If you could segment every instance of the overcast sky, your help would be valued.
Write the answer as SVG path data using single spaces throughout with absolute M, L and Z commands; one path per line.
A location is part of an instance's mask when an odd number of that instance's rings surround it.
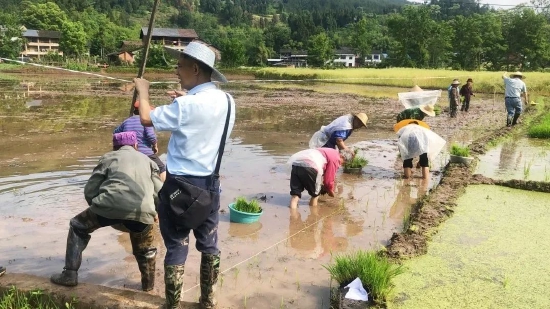
M 511 7 L 507 5 L 518 5 L 524 3 L 530 4 L 528 0 L 481 0 L 480 2 L 484 4 L 506 5 L 508 6 L 503 7 L 499 7 L 502 8 L 511 8 Z M 425 2 L 422 0 L 410 0 L 408 1 L 415 2 Z M 499 8 L 497 5 L 496 8 Z M 459 1 L 460 0 L 456 1 L 459 2 Z

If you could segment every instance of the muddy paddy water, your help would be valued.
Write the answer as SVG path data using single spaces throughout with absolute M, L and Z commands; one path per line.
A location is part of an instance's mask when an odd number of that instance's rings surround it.
M 219 281 L 219 298 L 223 308 L 329 308 L 329 277 L 322 265 L 330 262 L 331 254 L 360 249 L 376 249 L 387 243 L 393 233 L 401 230 L 404 218 L 417 198 L 428 192 L 438 179 L 437 169 L 446 161 L 444 157 L 434 164 L 435 174 L 427 184 L 416 178 L 407 182 L 400 179 L 401 172 L 392 128 L 395 114 L 403 108 L 397 100 L 380 97 L 380 89 L 372 87 L 372 98 L 367 95 L 369 87 L 363 87 L 359 95 L 319 91 L 295 85 L 284 88 L 266 85 L 230 84 L 222 87 L 235 96 L 237 104 L 237 122 L 226 149 L 222 167 L 222 201 L 219 233 L 222 256 L 222 275 Z M 133 88 L 123 83 L 54 75 L 40 76 L 9 75 L 0 81 L 0 142 L 5 146 L 0 155 L 0 264 L 7 264 L 9 271 L 33 274 L 46 277 L 62 269 L 69 219 L 87 207 L 82 190 L 99 156 L 110 150 L 111 132 L 127 115 Z M 306 148 L 311 134 L 335 118 L 351 111 L 365 111 L 369 116 L 369 127 L 353 134 L 347 143 L 355 144 L 370 161 L 362 176 L 338 174 L 338 199 L 325 198 L 316 209 L 307 206 L 308 198 L 305 193 L 298 210 L 292 213 L 288 207 L 289 174 L 285 164 L 290 155 Z M 83 264 L 79 274 L 80 281 L 120 288 L 139 289 L 139 274 L 127 235 L 105 227 L 94 233 L 83 257 Z M 434 130 L 449 141 L 469 142 L 477 137 L 479 132 L 503 121 L 502 108 L 489 99 L 476 99 L 470 112 L 450 121 L 446 113 L 426 120 Z M 265 197 L 264 213 L 258 223 L 250 225 L 230 224 L 227 205 L 239 196 Z M 199 296 L 198 279 L 199 253 L 191 249 L 186 269 L 184 301 L 197 301 Z M 158 234 L 157 285 L 152 293 L 163 296 L 163 279 L 162 262 L 165 249 Z M 172 86 L 154 85 L 152 101 L 156 105 L 168 103 L 164 92 Z M 168 134 L 159 133 L 161 153 L 166 149 Z M 438 104 L 447 106 L 445 95 Z M 326 89 L 321 83 L 316 90 Z

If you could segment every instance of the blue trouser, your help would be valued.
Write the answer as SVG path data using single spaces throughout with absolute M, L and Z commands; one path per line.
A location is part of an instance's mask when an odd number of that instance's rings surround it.
M 522 110 L 522 103 L 521 98 L 517 97 L 506 97 L 505 100 L 505 104 L 507 112 L 508 117 L 510 118 L 512 117 L 516 114 L 521 114 Z
M 160 193 L 159 218 L 160 230 L 167 250 L 164 263 L 167 265 L 176 265 L 185 264 L 189 249 L 189 239 L 190 229 L 185 229 L 177 228 L 170 213 L 170 200 L 168 196 L 171 194 L 176 184 L 175 178 L 184 178 L 196 186 L 214 191 L 219 189 L 219 180 L 214 180 L 209 176 L 204 177 L 171 175 L 168 172 L 166 180 Z M 196 249 L 202 253 L 217 255 L 219 251 L 217 243 L 218 239 L 217 228 L 218 230 L 220 201 L 218 197 L 212 203 L 212 210 L 208 218 L 197 228 L 192 231 L 196 239 Z

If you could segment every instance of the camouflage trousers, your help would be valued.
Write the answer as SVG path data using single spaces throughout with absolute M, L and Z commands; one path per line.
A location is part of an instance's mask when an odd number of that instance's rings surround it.
M 155 259 L 157 250 L 154 246 L 154 242 L 153 225 L 145 224 L 137 221 L 114 219 L 105 218 L 94 213 L 89 208 L 70 220 L 70 228 L 67 240 L 67 247 L 65 263 L 65 269 L 77 271 L 80 267 L 82 258 L 82 252 L 86 247 L 91 237 L 91 233 L 100 228 L 108 226 L 112 226 L 119 230 L 129 233 L 133 251 L 133 253 L 136 258 L 142 278 L 142 288 L 146 291 L 151 290 L 154 283 Z

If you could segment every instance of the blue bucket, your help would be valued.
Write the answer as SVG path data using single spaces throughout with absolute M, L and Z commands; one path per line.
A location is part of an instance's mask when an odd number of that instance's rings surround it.
M 232 203 L 228 205 L 230 212 L 230 222 L 243 223 L 253 223 L 258 221 L 260 216 L 263 212 L 263 210 L 259 213 L 248 213 L 239 211 L 235 209 L 234 208 L 235 203 Z

